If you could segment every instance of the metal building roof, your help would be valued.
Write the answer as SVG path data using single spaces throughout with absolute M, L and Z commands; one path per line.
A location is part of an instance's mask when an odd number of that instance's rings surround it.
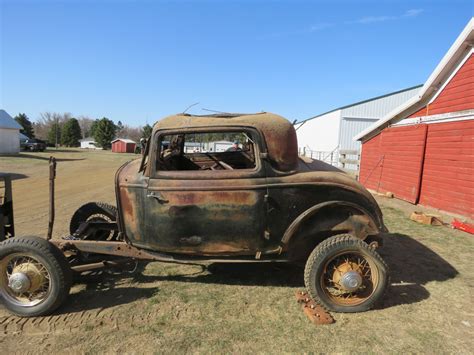
M 411 87 L 379 96 L 357 102 L 347 105 L 342 106 L 317 115 L 297 122 L 296 125 L 325 115 L 339 110 L 345 110 L 344 115 L 349 115 L 350 109 L 360 105 L 362 105 L 373 102 L 379 100 L 390 99 L 390 97 L 396 95 L 408 92 L 413 91 L 420 89 L 423 85 L 418 85 Z M 377 114 L 373 111 L 377 109 L 372 109 L 371 116 L 368 117 L 377 117 Z M 354 112 L 358 110 L 354 109 Z M 362 113 L 359 114 L 362 116 Z
M 5 110 L 1 109 L 0 110 L 0 128 L 15 129 L 20 129 L 22 128 Z

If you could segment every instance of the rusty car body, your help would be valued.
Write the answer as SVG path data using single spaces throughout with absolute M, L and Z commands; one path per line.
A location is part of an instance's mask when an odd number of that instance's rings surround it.
M 320 162 L 309 161 L 298 156 L 295 128 L 288 120 L 269 112 L 250 115 L 225 115 L 198 117 L 184 114 L 168 117 L 158 122 L 153 129 L 146 165 L 140 169 L 141 162 L 137 160 L 126 164 L 119 169 L 116 175 L 117 203 L 120 213 L 118 217 L 119 229 L 134 246 L 173 253 L 206 256 L 277 256 L 291 259 L 309 253 L 317 243 L 333 234 L 349 233 L 362 239 L 375 236 L 385 230 L 380 210 L 370 193 L 359 183 L 346 174 Z M 157 143 L 161 135 L 237 130 L 251 131 L 255 140 L 256 168 L 236 170 L 197 170 L 163 171 L 157 168 L 159 148 Z M 303 251 L 300 244 L 304 242 L 310 250 Z
M 127 163 L 118 169 L 115 178 L 117 207 L 90 206 L 78 210 L 71 224 L 71 237 L 48 242 L 67 257 L 76 256 L 69 263 L 72 270 L 78 272 L 117 264 L 117 259 L 109 260 L 105 256 L 172 262 L 283 262 L 306 263 L 305 282 L 310 295 L 325 306 L 335 311 L 354 312 L 367 310 L 381 297 L 387 285 L 386 266 L 374 249 L 381 244 L 381 233 L 386 232 L 381 211 L 373 197 L 361 184 L 343 172 L 322 162 L 298 156 L 296 131 L 285 117 L 263 112 L 254 114 L 222 114 L 198 116 L 183 113 L 167 117 L 156 123 L 141 158 Z M 186 142 L 197 137 L 220 137 L 224 134 L 241 137 L 245 141 L 241 148 L 237 141 L 235 151 L 186 151 Z M 20 284 L 26 271 L 12 268 L 2 282 L 8 285 L 18 281 L 18 290 L 24 290 Z M 54 307 L 24 313 L 18 306 L 8 308 L 20 315 L 35 315 L 50 312 Z M 84 259 L 80 255 L 95 255 L 96 259 Z M 7 241 L 0 244 L 0 261 L 4 245 Z M 0 293 L 8 296 L 10 289 Z

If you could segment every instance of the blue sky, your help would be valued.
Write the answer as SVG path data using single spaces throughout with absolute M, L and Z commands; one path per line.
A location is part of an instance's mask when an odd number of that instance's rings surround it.
M 268 111 L 278 113 L 290 119 L 303 119 L 343 105 L 423 83 L 473 15 L 473 1 L 465 1 L 272 1 L 14 1 L 0 0 L 1 6 L 1 79 L 0 106 L 13 115 L 23 111 L 34 121 L 42 111 L 69 112 L 77 116 L 106 117 L 132 125 L 151 123 L 166 115 L 182 111 L 191 104 L 198 102 L 189 112 L 203 114 L 202 108 L 232 112 Z

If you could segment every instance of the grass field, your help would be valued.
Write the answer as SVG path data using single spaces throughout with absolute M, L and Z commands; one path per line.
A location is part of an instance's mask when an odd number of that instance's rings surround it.
M 141 272 L 128 275 L 108 275 L 98 279 L 75 285 L 66 304 L 52 317 L 29 319 L 12 317 L 0 307 L 0 349 L 6 352 L 59 352 L 88 353 L 111 352 L 141 353 L 224 352 L 248 353 L 253 352 L 280 353 L 284 352 L 345 353 L 472 353 L 474 322 L 474 281 L 473 264 L 474 236 L 444 227 L 423 226 L 409 220 L 406 211 L 382 206 L 386 223 L 391 232 L 380 252 L 390 266 L 392 285 L 379 309 L 359 314 L 334 314 L 336 324 L 323 326 L 312 326 L 295 301 L 293 293 L 303 287 L 302 269 L 284 265 L 210 265 L 206 267 L 151 263 Z M 124 162 L 137 156 L 98 151 L 65 150 L 51 153 L 58 158 L 56 236 L 67 235 L 69 219 L 74 210 L 83 203 L 90 201 L 114 202 L 113 178 L 116 169 Z M 47 226 L 48 169 L 48 152 L 0 158 L 0 171 L 14 173 L 15 215 L 18 235 L 45 235 Z

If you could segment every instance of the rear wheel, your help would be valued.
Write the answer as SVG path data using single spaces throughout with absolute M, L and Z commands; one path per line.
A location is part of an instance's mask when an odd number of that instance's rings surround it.
M 115 206 L 100 202 L 90 202 L 80 207 L 73 215 L 70 222 L 70 233 L 72 234 L 77 231 L 77 230 L 83 222 L 115 222 L 117 218 L 117 210 Z M 98 231 L 91 235 L 88 239 L 102 241 L 118 241 L 118 231 L 101 231 Z
M 8 310 L 16 315 L 26 317 L 49 315 L 62 304 L 69 293 L 72 276 L 71 270 L 65 257 L 54 245 L 39 237 L 15 237 L 0 243 L 0 297 Z
M 381 299 L 388 285 L 387 267 L 380 255 L 363 241 L 350 235 L 338 235 L 325 240 L 314 249 L 307 261 L 305 269 L 305 284 L 310 295 L 328 309 L 337 312 L 360 312 L 369 310 Z

